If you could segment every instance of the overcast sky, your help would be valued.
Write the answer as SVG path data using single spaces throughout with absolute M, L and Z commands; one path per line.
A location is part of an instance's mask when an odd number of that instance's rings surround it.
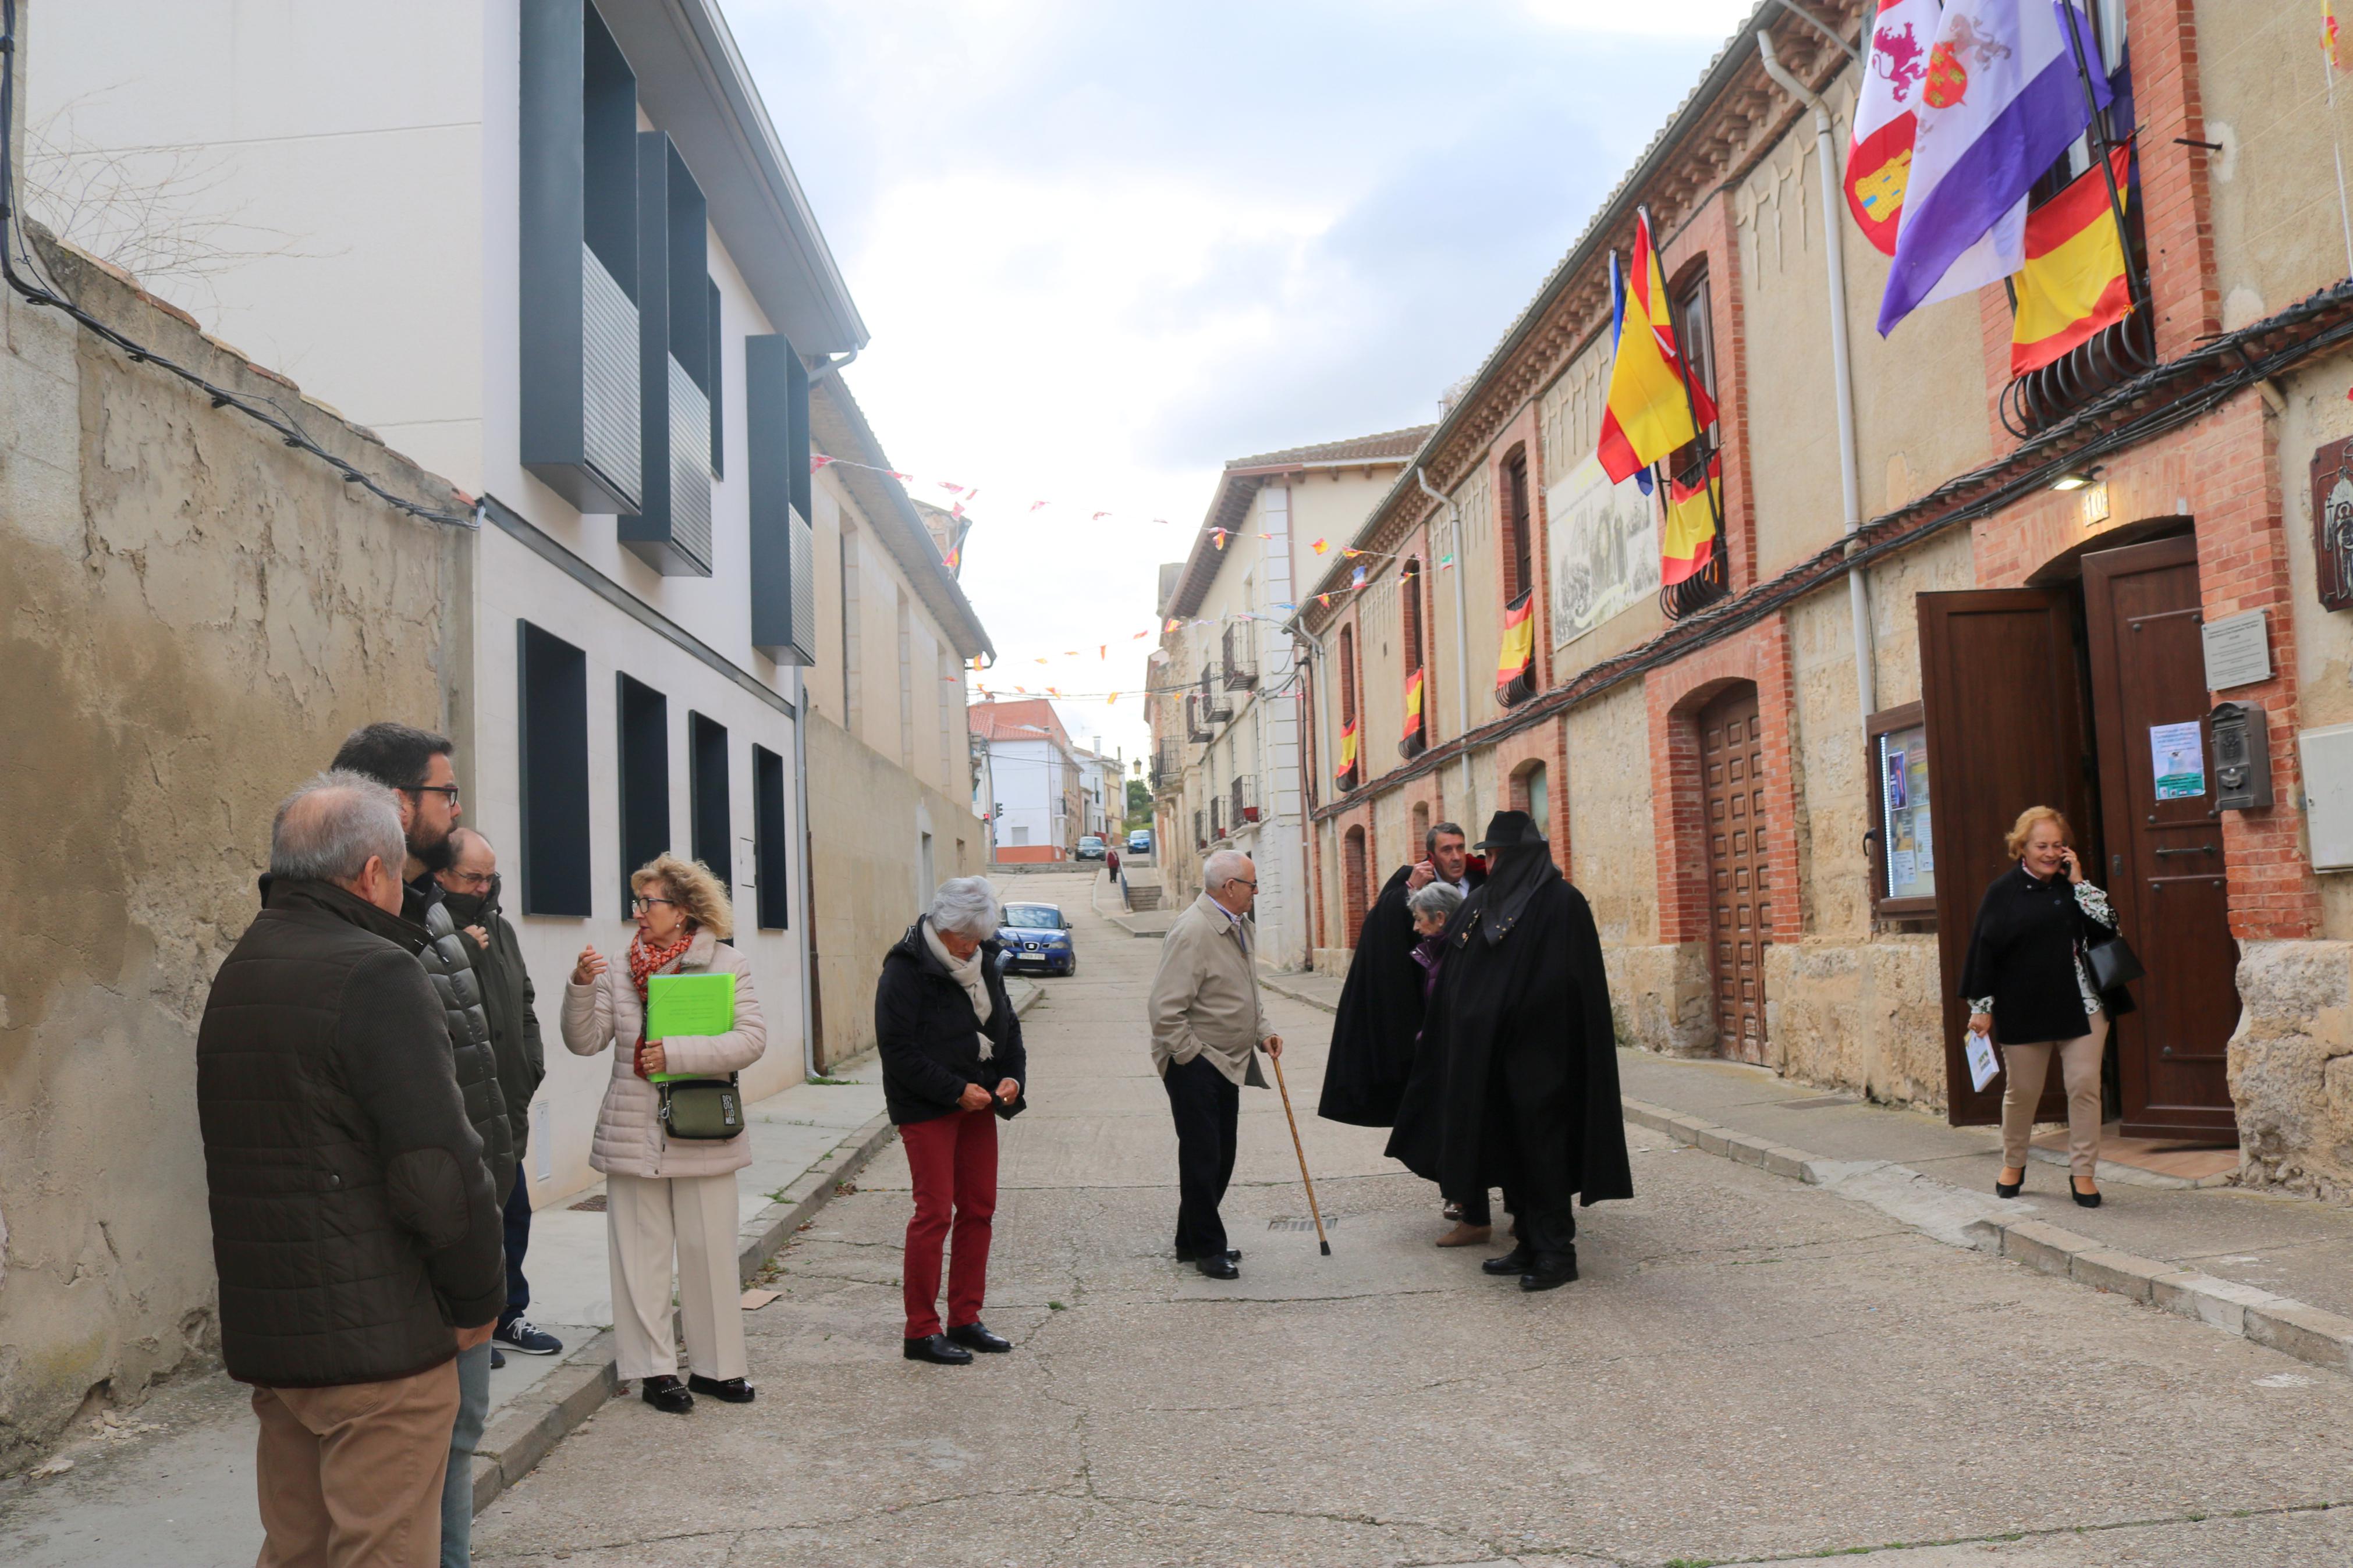
M 1147 738 L 1133 696 L 1108 707 L 1100 694 L 1142 687 L 1157 563 L 1183 558 L 1228 458 L 1430 422 L 1445 388 L 1475 369 L 1745 14 L 1751 0 L 1265 0 L 1144 5 L 1105 0 L 727 0 L 730 22 L 873 338 L 847 378 L 897 467 L 919 477 L 924 500 L 946 500 L 941 479 L 978 487 L 962 579 L 1001 656 L 988 684 L 1096 694 L 1061 705 L 1067 728 L 1142 756 Z

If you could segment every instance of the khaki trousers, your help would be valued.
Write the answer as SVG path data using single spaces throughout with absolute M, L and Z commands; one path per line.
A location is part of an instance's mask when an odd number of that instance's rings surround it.
M 259 1508 L 267 1536 L 256 1568 L 436 1568 L 441 1558 L 441 1494 L 460 1393 L 455 1360 L 406 1379 L 316 1388 L 255 1388 L 250 1400 L 260 1424 L 256 1469 Z
M 619 1377 L 676 1375 L 677 1357 L 671 1315 L 674 1256 L 676 1289 L 691 1373 L 723 1381 L 748 1375 L 736 1239 L 738 1224 L 736 1175 L 732 1173 L 702 1177 L 644 1178 L 612 1173 L 607 1179 L 608 1252 Z
M 2102 1066 L 2110 1021 L 2104 1011 L 2089 1016 L 2089 1033 L 2063 1042 L 2001 1046 L 2008 1078 L 2001 1112 L 2005 1165 L 2024 1170 L 2036 1108 L 2041 1099 L 2053 1050 L 2060 1055 L 2068 1106 L 2069 1146 L 2072 1173 L 2088 1183 L 2095 1178 L 2102 1124 Z

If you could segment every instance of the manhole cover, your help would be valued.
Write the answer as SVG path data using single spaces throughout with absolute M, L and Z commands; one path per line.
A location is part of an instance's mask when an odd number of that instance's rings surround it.
M 1312 1233 L 1317 1228 L 1312 1217 L 1282 1217 L 1270 1220 L 1268 1229 L 1271 1232 L 1303 1232 Z M 1326 1232 L 1337 1226 L 1339 1220 L 1337 1215 L 1327 1214 L 1323 1216 L 1323 1227 Z

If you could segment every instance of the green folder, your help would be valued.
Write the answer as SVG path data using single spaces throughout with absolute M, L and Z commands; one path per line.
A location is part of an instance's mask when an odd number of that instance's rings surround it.
M 649 1041 L 662 1041 L 677 1036 L 712 1036 L 729 1033 L 734 1026 L 735 974 L 723 972 L 690 974 L 657 974 L 649 978 L 649 1001 L 645 1034 Z M 664 1072 L 649 1075 L 650 1082 L 661 1083 L 701 1075 Z

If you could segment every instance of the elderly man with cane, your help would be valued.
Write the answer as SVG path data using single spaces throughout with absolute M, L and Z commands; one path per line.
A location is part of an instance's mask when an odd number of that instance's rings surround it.
M 1225 849 L 1209 855 L 1203 867 L 1204 891 L 1169 930 L 1148 1001 L 1153 1061 L 1165 1084 L 1177 1136 L 1180 1195 L 1176 1237 L 1176 1256 L 1212 1279 L 1238 1279 L 1240 1250 L 1229 1247 L 1219 1212 L 1235 1164 L 1240 1086 L 1267 1087 L 1255 1053 L 1280 1058 L 1282 1041 L 1269 1028 L 1260 1002 L 1248 916 L 1254 903 L 1258 877 L 1250 858 Z

